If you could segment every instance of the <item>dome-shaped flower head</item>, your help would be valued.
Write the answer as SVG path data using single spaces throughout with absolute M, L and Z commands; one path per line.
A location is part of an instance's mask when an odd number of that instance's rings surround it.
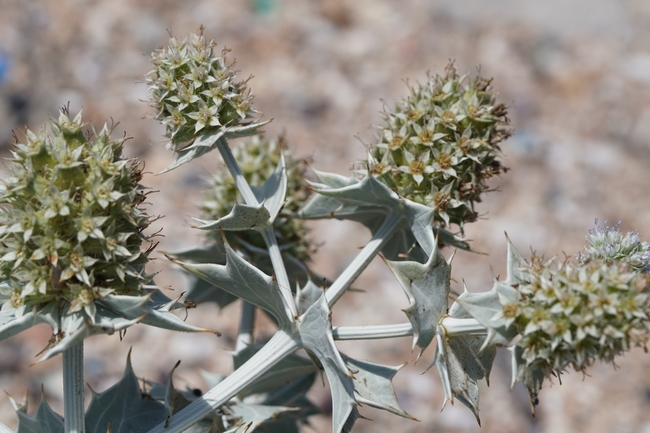
M 145 76 L 150 94 L 149 103 L 156 111 L 154 118 L 166 126 L 166 135 L 169 140 L 168 145 L 177 155 L 175 161 L 166 171 L 170 170 L 213 149 L 220 138 L 236 137 L 254 134 L 255 130 L 268 122 L 255 122 L 251 120 L 256 111 L 252 107 L 253 94 L 247 85 L 247 80 L 238 80 L 236 72 L 228 62 L 226 57 L 229 50 L 224 48 L 219 56 L 214 53 L 216 42 L 204 38 L 202 26 L 198 32 L 180 41 L 171 36 L 168 47 L 163 47 L 150 55 L 154 68 Z
M 384 112 L 384 124 L 380 126 L 378 142 L 367 147 L 368 159 L 364 163 L 370 173 L 402 196 L 415 202 L 435 208 L 435 219 L 438 225 L 443 227 L 453 223 L 459 225 L 462 231 L 464 223 L 476 220 L 477 214 L 474 209 L 474 202 L 480 202 L 482 194 L 488 190 L 487 180 L 505 170 L 498 158 L 500 153 L 499 144 L 511 134 L 503 127 L 508 123 L 506 105 L 496 103 L 496 97 L 489 86 L 491 81 L 480 77 L 470 80 L 467 75 L 460 76 L 451 62 L 446 68 L 444 75 L 429 76 L 427 82 L 411 88 L 409 97 L 395 104 L 394 110 Z
M 53 120 L 51 131 L 37 134 L 29 130 L 25 132 L 26 144 L 17 144 L 9 164 L 0 199 L 0 299 L 1 305 L 0 338 L 7 338 L 39 322 L 52 325 L 54 336 L 46 358 L 67 348 L 89 335 L 119 331 L 139 321 L 173 329 L 186 330 L 200 330 L 184 323 L 166 311 L 177 304 L 170 302 L 162 312 L 156 310 L 170 301 L 163 294 L 153 292 L 151 284 L 152 276 L 145 273 L 149 252 L 154 248 L 151 239 L 144 232 L 152 219 L 140 208 L 147 194 L 140 182 L 143 168 L 137 161 L 123 159 L 122 150 L 125 139 L 112 140 L 106 125 L 100 132 L 85 133 L 80 113 L 72 120 L 63 109 L 57 123 Z
M 516 343 L 521 349 L 521 361 L 529 371 L 539 369 L 547 376 L 560 373 L 571 365 L 576 371 L 583 371 L 595 361 L 613 362 L 615 358 L 636 345 L 644 345 L 648 339 L 648 327 L 650 276 L 632 270 L 627 263 L 594 259 L 583 265 L 568 261 L 558 264 L 552 262 L 544 263 L 534 256 L 530 264 L 526 263 L 519 270 L 523 280 L 517 287 L 520 297 L 520 302 L 506 302 L 502 314 L 508 326 L 514 326 L 521 339 Z

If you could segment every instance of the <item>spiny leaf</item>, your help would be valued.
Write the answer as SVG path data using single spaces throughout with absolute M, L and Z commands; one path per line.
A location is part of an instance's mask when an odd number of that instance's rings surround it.
M 63 418 L 52 410 L 45 399 L 44 394 L 42 392 L 41 400 L 34 416 L 26 415 L 25 408 L 18 404 L 11 397 L 10 400 L 18 416 L 19 420 L 18 428 L 15 433 L 64 433 L 64 422 Z
M 403 410 L 399 404 L 391 381 L 394 376 L 404 365 L 396 367 L 392 367 L 365 361 L 358 360 L 342 355 L 347 365 L 356 371 L 353 381 L 355 393 L 357 394 L 356 401 L 361 404 L 365 404 L 369 406 L 384 410 L 411 420 L 416 420 Z
M 447 313 L 450 284 L 451 267 L 445 260 L 435 244 L 428 260 L 425 264 L 410 261 L 400 262 L 385 260 L 391 270 L 402 286 L 410 302 L 408 308 L 404 310 L 413 326 L 414 334 L 413 346 L 418 345 L 423 352 L 435 337 L 439 321 Z
M 535 416 L 535 407 L 539 403 L 538 398 L 539 391 L 541 390 L 545 375 L 543 370 L 539 368 L 527 368 L 525 360 L 522 359 L 523 349 L 521 346 L 516 345 L 508 348 L 511 352 L 512 374 L 511 388 L 513 388 L 516 382 L 522 382 L 526 389 L 529 399 L 530 407 L 532 415 Z
M 240 231 L 258 229 L 268 227 L 270 216 L 269 212 L 263 203 L 258 205 L 237 204 L 237 202 L 230 213 L 226 216 L 214 221 L 197 220 L 204 225 L 194 227 L 203 230 L 213 230 Z
M 92 399 L 85 416 L 86 433 L 106 433 L 109 425 L 112 433 L 122 433 L 145 432 L 164 421 L 166 416 L 165 406 L 147 396 L 142 394 L 137 378 L 132 369 L 129 354 L 124 375 L 120 381 L 107 390 L 101 393 L 92 392 Z
M 440 329 L 437 336 L 438 347 L 434 363 L 437 367 L 441 378 L 445 395 L 444 407 L 448 401 L 453 401 L 454 397 L 471 409 L 480 425 L 479 410 L 479 390 L 478 381 L 484 378 L 489 380 L 489 376 L 496 353 L 496 347 L 491 345 L 481 350 L 484 336 L 467 334 L 451 337 L 447 337 L 443 329 Z M 470 314 L 456 302 L 450 310 L 449 317 L 462 319 L 471 318 Z
M 352 379 L 354 373 L 348 368 L 335 345 L 332 335 L 330 313 L 324 293 L 301 317 L 298 327 L 303 346 L 314 359 L 315 357 L 324 370 L 330 384 L 332 399 L 332 433 L 338 433 L 351 427 L 358 416 L 357 405 L 354 394 L 354 387 Z
M 280 293 L 278 284 L 270 277 L 243 259 L 226 243 L 225 247 L 226 253 L 226 265 L 206 264 L 194 264 L 186 263 L 170 258 L 175 263 L 179 265 L 189 272 L 213 285 L 217 286 L 236 296 L 248 301 L 272 314 L 280 324 L 286 324 L 290 322 L 285 312 L 284 301 Z
M 433 209 L 402 198 L 372 176 L 359 180 L 353 177 L 349 178 L 329 173 L 315 172 L 319 182 L 310 184 L 317 194 L 299 213 L 299 217 L 308 219 L 333 218 L 358 221 L 367 226 L 373 233 L 378 229 L 388 212 L 397 212 L 405 216 L 405 224 L 396 230 L 381 253 L 389 259 L 395 260 L 412 249 L 416 242 L 423 250 L 410 251 L 411 258 L 427 260 L 421 254 L 433 250 L 435 232 L 441 243 L 468 250 L 469 246 L 464 240 L 443 229 L 433 226 Z
M 263 204 L 269 213 L 269 223 L 273 224 L 285 201 L 287 190 L 288 179 L 285 161 L 282 153 L 280 161 L 273 175 L 260 187 L 250 186 L 258 201 Z
M 172 163 L 165 169 L 160 174 L 166 173 L 203 155 L 213 150 L 217 147 L 220 140 L 224 140 L 228 138 L 233 138 L 249 136 L 255 134 L 257 129 L 269 123 L 273 119 L 262 122 L 253 122 L 232 127 L 227 127 L 211 128 L 195 139 L 192 144 L 180 150 L 178 150 Z
M 298 377 L 311 374 L 317 371 L 316 366 L 309 360 L 294 354 L 291 354 L 269 369 L 258 379 L 237 395 L 241 398 L 253 394 L 263 393 L 290 382 L 294 379 Z M 236 370 L 256 353 L 263 346 L 255 345 L 250 345 L 237 352 L 233 353 L 234 369 Z
M 488 329 L 488 334 L 482 347 L 484 348 L 492 344 L 507 344 L 518 334 L 512 326 L 508 327 L 505 319 L 502 314 L 504 304 L 509 303 L 518 304 L 520 296 L 518 292 L 513 286 L 523 281 L 523 275 L 519 268 L 525 263 L 525 260 L 506 236 L 508 244 L 507 261 L 507 278 L 502 282 L 495 279 L 492 289 L 488 292 L 472 293 L 466 290 L 460 295 L 456 301 L 461 306 L 473 317 Z

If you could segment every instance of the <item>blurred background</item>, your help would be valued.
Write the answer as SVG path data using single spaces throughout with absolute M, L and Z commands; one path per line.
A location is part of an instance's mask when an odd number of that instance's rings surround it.
M 0 152 L 7 157 L 14 129 L 38 129 L 68 103 L 73 113 L 83 107 L 84 119 L 99 127 L 112 119 L 121 122 L 114 133 L 132 136 L 127 153 L 145 160 L 147 171 L 159 173 L 173 158 L 163 147 L 163 128 L 151 121 L 143 75 L 150 70 L 148 54 L 167 42 L 168 31 L 181 38 L 205 24 L 207 36 L 230 48 L 242 76 L 255 75 L 249 83 L 256 96 L 253 106 L 275 121 L 265 128 L 269 138 L 283 133 L 296 156 L 311 158 L 315 168 L 347 175 L 352 164 L 365 156 L 362 142 L 370 143 L 383 105 L 408 95 L 404 80 L 425 81 L 427 71 L 440 71 L 453 58 L 459 71 L 491 77 L 500 101 L 508 105 L 514 133 L 502 146 L 509 172 L 491 184 L 500 191 L 489 194 L 478 209 L 483 218 L 465 228 L 474 248 L 489 255 L 458 252 L 453 263 L 454 288 L 461 291 L 463 279 L 471 291 L 489 290 L 494 275 L 505 275 L 505 231 L 526 257 L 532 248 L 547 257 L 572 255 L 583 247 L 585 233 L 599 220 L 622 221 L 622 230 L 639 230 L 643 239 L 650 239 L 649 165 L 650 159 L 650 3 L 646 0 L 452 0 L 184 0 L 0 0 Z M 480 429 L 470 411 L 459 403 L 440 412 L 443 394 L 436 369 L 422 375 L 434 356 L 430 348 L 415 365 L 410 338 L 385 342 L 340 344 L 341 350 L 354 357 L 395 365 L 411 361 L 394 379 L 402 407 L 421 422 L 413 422 L 364 407 L 360 412 L 375 421 L 358 420 L 354 432 L 531 432 L 650 433 L 650 357 L 637 348 L 613 366 L 595 365 L 587 377 L 574 372 L 544 386 L 535 418 L 531 417 L 525 392 L 518 386 L 509 391 L 510 361 L 500 353 L 493 369 L 489 388 L 482 383 Z M 92 338 L 86 342 L 86 382 L 100 392 L 120 379 L 130 346 L 136 375 L 162 381 L 179 358 L 178 383 L 204 388 L 198 369 L 229 374 L 238 314 L 234 305 L 220 311 L 212 304 L 190 311 L 189 322 L 221 330 L 225 336 L 182 335 L 136 325 L 121 342 L 117 336 Z M 150 197 L 149 214 L 166 216 L 151 229 L 165 228 L 158 251 L 173 251 L 201 243 L 201 235 L 190 228 L 190 216 L 197 215 L 203 181 L 219 165 L 216 152 L 162 176 L 148 175 L 142 182 L 161 192 Z M 61 412 L 61 358 L 30 366 L 50 337 L 50 329 L 39 326 L 0 344 L 0 387 L 19 401 L 27 389 L 33 412 L 43 384 L 48 402 Z M 367 292 L 347 295 L 334 310 L 335 326 L 405 322 L 406 296 L 383 263 L 376 262 L 355 285 Z M 313 225 L 315 241 L 321 244 L 312 268 L 329 277 L 337 277 L 370 236 L 354 224 L 329 221 Z M 156 283 L 173 287 L 172 297 L 184 292 L 185 277 L 159 254 L 151 270 L 160 272 Z M 304 432 L 330 432 L 328 392 L 318 382 L 310 397 L 323 411 Z M 0 420 L 13 427 L 17 420 L 6 397 L 0 397 Z M 274 330 L 262 324 L 260 339 Z

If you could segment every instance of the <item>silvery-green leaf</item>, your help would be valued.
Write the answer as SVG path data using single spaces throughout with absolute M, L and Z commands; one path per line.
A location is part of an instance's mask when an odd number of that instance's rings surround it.
M 55 334 L 56 343 L 45 350 L 39 362 L 44 361 L 53 357 L 82 341 L 89 336 L 103 334 L 112 334 L 125 329 L 139 322 L 143 318 L 140 317 L 130 320 L 100 305 L 97 305 L 95 319 L 94 323 L 91 322 L 83 311 L 79 311 L 71 313 L 64 311 L 61 315 L 59 327 L 59 333 Z
M 45 400 L 44 393 L 42 393 L 40 403 L 34 416 L 30 416 L 25 412 L 25 408 L 18 404 L 11 397 L 10 400 L 18 416 L 19 420 L 18 427 L 15 433 L 64 433 L 64 422 L 63 417 L 53 411 Z
M 122 433 L 145 432 L 164 421 L 166 417 L 165 406 L 142 393 L 137 378 L 133 372 L 129 355 L 123 378 L 109 389 L 101 393 L 92 392 L 92 399 L 85 416 L 86 433 L 106 433 L 109 425 L 112 433 Z
M 169 374 L 168 373 L 167 384 L 164 396 L 164 405 L 167 415 L 168 421 L 171 416 L 190 404 L 191 400 L 181 392 L 175 389 L 173 382 L 173 375 L 180 362 L 180 360 L 173 368 Z
M 356 395 L 356 401 L 361 404 L 384 410 L 411 420 L 416 420 L 403 410 L 399 404 L 391 381 L 394 376 L 404 365 L 396 367 L 387 366 L 365 361 L 361 361 L 342 355 L 347 365 L 357 371 L 354 375 L 353 384 Z
M 309 278 L 303 288 L 298 285 L 296 293 L 296 307 L 299 315 L 301 315 L 307 311 L 307 309 L 317 301 L 323 293 L 324 290 L 322 286 L 317 285 Z
M 404 310 L 413 326 L 414 334 L 414 347 L 416 343 L 422 350 L 426 349 L 435 337 L 440 319 L 447 314 L 450 285 L 451 266 L 445 260 L 438 248 L 434 245 L 428 260 L 425 264 L 409 261 L 402 262 L 386 261 L 394 275 L 402 286 L 409 300 L 409 306 Z
M 270 222 L 270 215 L 264 203 L 257 205 L 236 204 L 229 214 L 217 220 L 211 221 L 197 220 L 204 225 L 194 227 L 203 230 L 213 230 L 236 231 L 252 230 L 267 227 Z
M 253 394 L 263 393 L 285 384 L 300 376 L 309 375 L 317 371 L 316 367 L 312 361 L 299 356 L 295 354 L 291 354 L 272 367 L 250 385 L 237 395 L 241 398 Z M 249 345 L 243 349 L 233 353 L 234 369 L 236 370 L 262 347 L 258 345 Z
M 538 394 L 542 387 L 543 381 L 545 377 L 543 370 L 536 368 L 527 368 L 526 363 L 522 358 L 523 348 L 517 345 L 515 345 L 508 348 L 511 352 L 512 370 L 512 376 L 511 389 L 515 384 L 517 382 L 522 382 L 524 385 L 528 394 L 531 412 L 534 417 L 535 414 L 535 406 L 539 403 Z
M 311 306 L 301 317 L 298 328 L 303 346 L 310 355 L 317 360 L 325 371 L 331 389 L 332 401 L 332 433 L 338 433 L 353 425 L 358 416 L 357 405 L 354 394 L 353 373 L 346 365 L 334 343 L 332 335 L 330 312 L 325 296 L 321 295 L 318 301 Z
M 222 309 L 226 307 L 238 299 L 238 297 L 215 286 L 202 279 L 190 274 L 188 284 L 188 289 L 185 296 L 198 304 L 198 303 L 209 302 L 214 302 Z
M 195 262 L 200 263 L 225 263 L 226 257 L 225 249 L 222 243 L 212 242 L 208 244 L 190 248 L 176 252 L 166 253 L 170 256 L 178 260 Z
M 259 426 L 268 421 L 273 420 L 280 416 L 284 412 L 288 412 L 296 410 L 290 407 L 276 406 L 272 406 L 257 404 L 250 404 L 239 402 L 234 402 L 221 409 L 226 413 L 225 417 L 230 423 L 239 427 L 235 432 L 242 432 L 251 433 L 256 430 Z
M 269 213 L 269 222 L 272 224 L 275 220 L 285 201 L 288 179 L 285 162 L 283 155 L 281 155 L 280 161 L 272 176 L 268 178 L 262 187 L 250 186 L 253 192 L 259 202 L 264 204 Z
M 277 282 L 247 262 L 231 249 L 229 245 L 225 243 L 226 255 L 226 265 L 206 264 L 192 264 L 170 259 L 189 272 L 204 280 L 269 312 L 282 324 L 288 324 L 289 320 L 285 312 L 284 302 L 279 290 Z
M 173 162 L 164 170 L 160 174 L 170 171 L 203 155 L 215 149 L 219 141 L 229 138 L 234 138 L 254 135 L 259 128 L 269 123 L 271 120 L 261 122 L 252 122 L 231 127 L 223 126 L 207 129 L 192 142 L 189 146 L 177 151 Z
M 144 324 L 170 330 L 185 332 L 212 332 L 218 334 L 218 332 L 204 328 L 194 326 L 185 322 L 174 314 L 166 310 L 167 303 L 159 304 L 153 301 L 149 295 L 139 297 L 131 296 L 108 295 L 100 300 L 96 301 L 96 305 L 101 305 L 127 319 L 132 319 Z
M 502 314 L 504 304 L 509 303 L 517 304 L 520 300 L 519 292 L 514 286 L 524 281 L 525 275 L 520 268 L 527 262 L 511 243 L 510 239 L 506 236 L 508 248 L 507 253 L 507 275 L 505 280 L 501 282 L 495 279 L 493 287 L 489 292 L 471 293 L 466 290 L 456 301 L 473 317 L 489 330 L 483 346 L 484 348 L 491 344 L 507 344 L 518 334 L 513 326 L 508 327 L 506 321 Z
M 0 312 L 0 340 L 4 340 L 16 335 L 24 330 L 41 323 L 45 323 L 49 325 L 55 333 L 58 332 L 59 324 L 59 302 L 51 302 L 43 306 L 35 306 L 29 311 L 17 317 L 15 309 L 9 309 Z
M 452 245 L 462 249 L 469 249 L 469 245 L 462 239 L 443 229 L 433 226 L 433 209 L 402 198 L 372 176 L 367 176 L 361 180 L 317 172 L 318 183 L 311 183 L 312 189 L 318 193 L 298 214 L 299 218 L 311 219 L 332 218 L 353 220 L 365 224 L 374 234 L 388 212 L 397 212 L 406 217 L 406 225 L 398 229 L 381 252 L 386 257 L 394 261 L 402 254 L 407 253 L 416 242 L 426 252 L 433 250 L 434 231 L 441 243 Z
M 433 364 L 437 366 L 441 379 L 445 396 L 444 405 L 455 398 L 471 409 L 480 425 L 479 410 L 479 390 L 478 381 L 484 378 L 489 382 L 489 376 L 496 354 L 496 348 L 493 344 L 482 349 L 484 335 L 463 334 L 447 338 L 445 331 L 440 329 L 437 338 L 438 344 L 436 356 Z M 458 319 L 465 319 L 473 317 L 456 302 L 449 311 L 449 316 Z

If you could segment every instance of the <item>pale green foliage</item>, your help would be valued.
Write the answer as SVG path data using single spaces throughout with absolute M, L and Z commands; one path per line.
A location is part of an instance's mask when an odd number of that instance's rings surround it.
M 509 131 L 502 128 L 508 122 L 506 106 L 495 102 L 495 95 L 490 88 L 490 81 L 479 77 L 470 80 L 467 75 L 460 76 L 451 62 L 446 68 L 444 75 L 429 76 L 427 82 L 410 88 L 411 93 L 409 97 L 395 104 L 394 109 L 384 112 L 384 124 L 379 126 L 380 132 L 377 143 L 368 146 L 368 160 L 364 162 L 368 172 L 396 191 L 400 196 L 435 209 L 435 222 L 442 227 L 457 223 L 462 230 L 464 222 L 474 222 L 478 216 L 474 209 L 474 202 L 481 202 L 481 195 L 488 190 L 487 180 L 505 170 L 499 160 L 499 143 L 509 136 Z

